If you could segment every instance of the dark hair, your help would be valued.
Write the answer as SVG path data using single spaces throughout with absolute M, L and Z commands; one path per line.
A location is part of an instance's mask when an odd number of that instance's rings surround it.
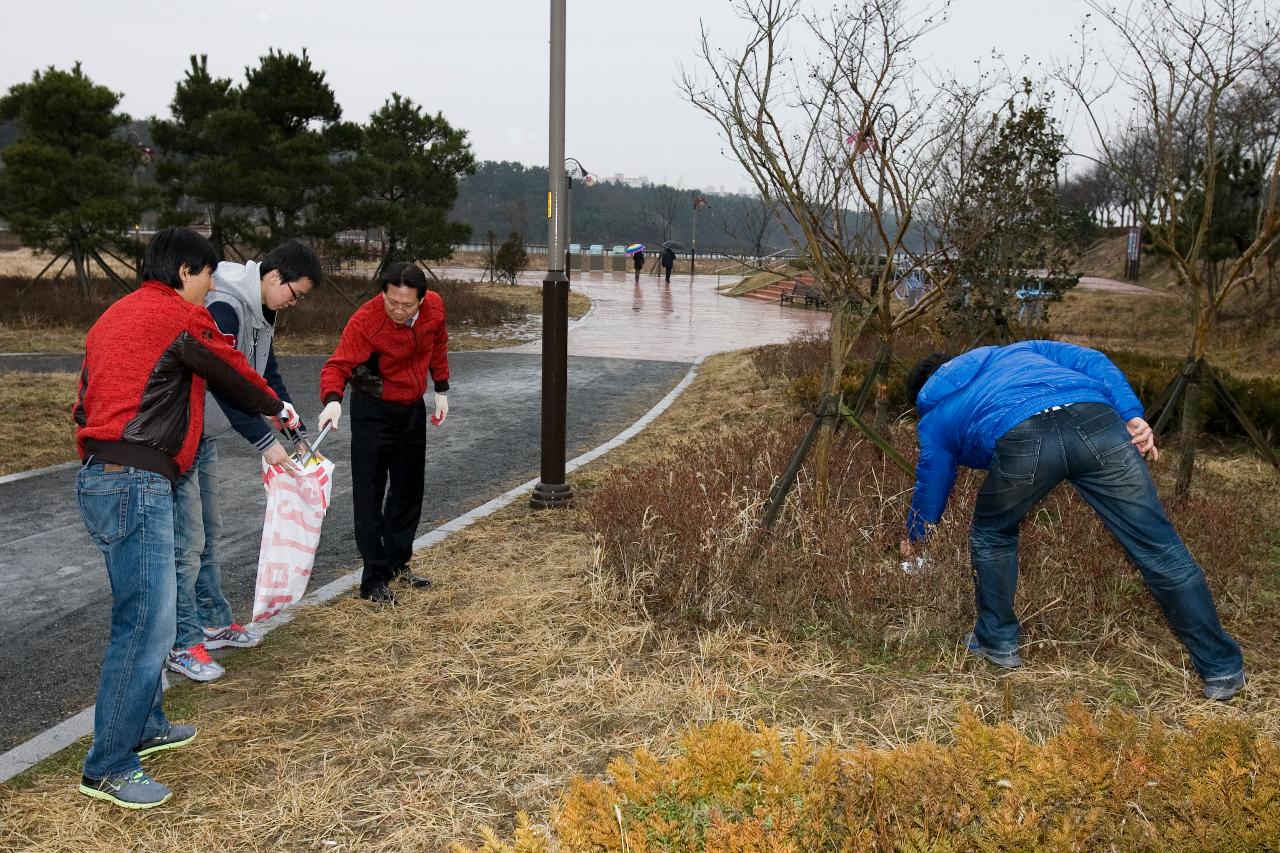
M 170 227 L 159 231 L 154 235 L 146 247 L 140 274 L 142 281 L 157 281 L 165 284 L 176 290 L 182 290 L 181 269 L 185 266 L 190 274 L 198 274 L 206 268 L 215 269 L 219 261 L 217 251 L 209 240 L 191 229 L 180 227 Z
M 952 359 L 953 355 L 935 352 L 919 360 L 909 373 L 906 379 L 906 387 L 907 399 L 912 406 L 916 406 L 919 393 L 930 377 L 943 365 Z
M 279 271 L 282 283 L 292 283 L 304 278 L 309 278 L 313 284 L 313 288 L 321 286 L 323 279 L 323 270 L 319 257 L 308 247 L 295 241 L 290 241 L 273 248 L 264 258 L 259 269 L 260 276 L 264 277 L 272 271 Z
M 398 262 L 387 267 L 379 278 L 381 292 L 385 293 L 388 287 L 392 285 L 403 287 L 414 287 L 420 300 L 424 297 L 427 290 L 427 284 L 426 277 L 422 269 L 412 263 L 406 262 Z

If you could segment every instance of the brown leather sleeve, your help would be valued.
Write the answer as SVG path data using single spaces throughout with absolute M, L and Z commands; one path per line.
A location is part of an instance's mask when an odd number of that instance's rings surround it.
M 204 378 L 215 393 L 242 409 L 270 416 L 280 414 L 282 403 L 259 376 L 254 373 L 240 353 L 227 347 L 243 365 L 234 365 L 234 358 L 225 359 L 209 345 L 211 340 L 201 341 L 189 331 L 183 331 L 173 344 L 181 361 L 196 374 Z M 257 382 L 252 381 L 246 374 L 250 374 Z

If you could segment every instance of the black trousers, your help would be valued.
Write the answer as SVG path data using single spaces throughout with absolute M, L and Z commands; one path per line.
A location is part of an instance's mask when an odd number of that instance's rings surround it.
M 386 584 L 402 571 L 412 553 L 412 545 L 420 518 L 424 490 L 426 411 L 423 401 L 403 406 L 384 402 L 353 392 L 351 396 L 351 470 L 353 493 L 355 539 L 364 564 L 360 592 L 365 595 L 378 585 Z

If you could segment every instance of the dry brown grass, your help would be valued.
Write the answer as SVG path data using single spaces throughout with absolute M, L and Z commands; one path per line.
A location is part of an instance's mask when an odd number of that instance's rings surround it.
M 0 276 L 13 276 L 34 277 L 54 259 L 52 255 L 23 247 L 0 251 Z M 115 271 L 127 279 L 134 275 L 133 269 L 104 257 Z M 69 265 L 61 272 L 64 279 L 74 278 L 74 268 Z M 63 261 L 59 261 L 45 275 L 51 275 L 58 273 Z M 94 275 L 101 275 L 101 271 L 95 265 L 90 272 Z
M 1125 280 L 1127 249 L 1127 235 L 1099 239 L 1080 256 L 1077 267 L 1083 274 Z M 1168 259 L 1159 255 L 1143 254 L 1140 264 L 1139 284 L 1158 289 L 1170 289 L 1176 284 L 1177 275 Z
M 82 353 L 86 329 L 68 326 L 57 325 L 9 323 L 0 323 L 0 353 Z
M 1229 706 L 1200 701 L 1195 677 L 1181 659 L 1127 620 L 1108 627 L 1108 643 L 1129 653 L 1097 660 L 1086 646 L 1034 648 L 1024 669 L 1009 675 L 967 658 L 956 643 L 923 658 L 902 659 L 886 648 L 853 648 L 823 639 L 791 640 L 735 622 L 711 629 L 663 628 L 638 615 L 601 565 L 581 511 L 536 514 L 516 505 L 415 557 L 415 569 L 438 580 L 435 591 L 407 591 L 395 609 L 377 609 L 350 599 L 306 612 L 261 649 L 231 658 L 227 677 L 211 685 L 180 688 L 180 703 L 197 696 L 197 743 L 147 764 L 178 792 L 172 803 L 147 816 L 125 813 L 76 795 L 74 771 L 53 771 L 25 789 L 0 792 L 0 849 L 64 851 L 129 849 L 442 850 L 453 840 L 477 842 L 477 823 L 509 830 L 519 808 L 540 816 L 575 773 L 599 773 L 610 758 L 643 745 L 660 752 L 688 725 L 728 718 L 803 730 L 838 744 L 894 745 L 923 738 L 946 740 L 962 708 L 1041 738 L 1057 729 L 1074 699 L 1092 708 L 1120 706 L 1175 722 L 1206 716 L 1247 716 L 1269 732 L 1280 732 L 1280 691 L 1270 641 L 1243 631 L 1253 679 L 1243 698 Z M 710 359 L 684 397 L 636 440 L 584 470 L 573 482 L 583 501 L 612 466 L 660 454 L 675 438 L 709 436 L 722 424 L 749 425 L 781 404 L 764 387 L 749 358 L 736 354 Z M 1245 486 L 1264 486 L 1268 471 L 1222 463 Z
M 76 458 L 74 428 L 70 414 L 76 395 L 77 375 L 73 373 L 0 372 L 0 455 L 0 475 L 51 465 Z
M 1061 302 L 1050 307 L 1050 332 L 1060 339 L 1099 348 L 1130 351 L 1162 356 L 1185 354 L 1189 348 L 1191 324 L 1188 305 L 1180 295 L 1164 296 L 1118 293 L 1090 290 L 1070 290 Z M 1214 365 L 1242 378 L 1265 378 L 1280 375 L 1280 334 L 1273 323 L 1252 316 L 1254 300 L 1241 293 L 1234 296 L 1224 309 L 1224 316 L 1210 336 L 1208 357 Z

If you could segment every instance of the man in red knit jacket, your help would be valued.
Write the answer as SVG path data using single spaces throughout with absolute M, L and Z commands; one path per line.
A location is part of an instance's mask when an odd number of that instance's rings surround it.
M 449 371 L 444 303 L 438 294 L 427 291 L 424 271 L 411 263 L 391 264 L 380 278 L 382 292 L 356 310 L 345 327 L 336 350 L 321 370 L 320 386 L 324 407 L 319 420 L 320 428 L 338 425 L 345 385 L 352 386 L 351 468 L 356 542 L 364 563 L 360 596 L 381 603 L 395 603 L 388 582 L 401 575 L 414 587 L 430 586 L 430 580 L 407 573 L 424 494 L 426 409 L 424 402 L 429 374 L 434 384 L 434 425 L 442 423 L 448 412 Z
M 96 703 L 93 743 L 85 759 L 80 792 L 129 809 L 146 809 L 168 801 L 172 792 L 141 770 L 141 757 L 186 744 L 196 737 L 195 727 L 170 724 L 163 711 L 161 672 L 176 631 L 176 575 L 173 528 L 173 484 L 192 464 L 202 432 L 206 385 L 247 410 L 296 423 L 297 415 L 223 338 L 202 303 L 212 286 L 217 254 L 207 239 L 186 228 L 169 228 L 158 233 L 147 247 L 141 271 L 143 285 L 108 308 L 88 332 L 74 415 L 79 453 L 83 461 L 76 487 L 79 509 L 89 534 L 104 555 L 113 595 L 110 639 L 103 661 Z

